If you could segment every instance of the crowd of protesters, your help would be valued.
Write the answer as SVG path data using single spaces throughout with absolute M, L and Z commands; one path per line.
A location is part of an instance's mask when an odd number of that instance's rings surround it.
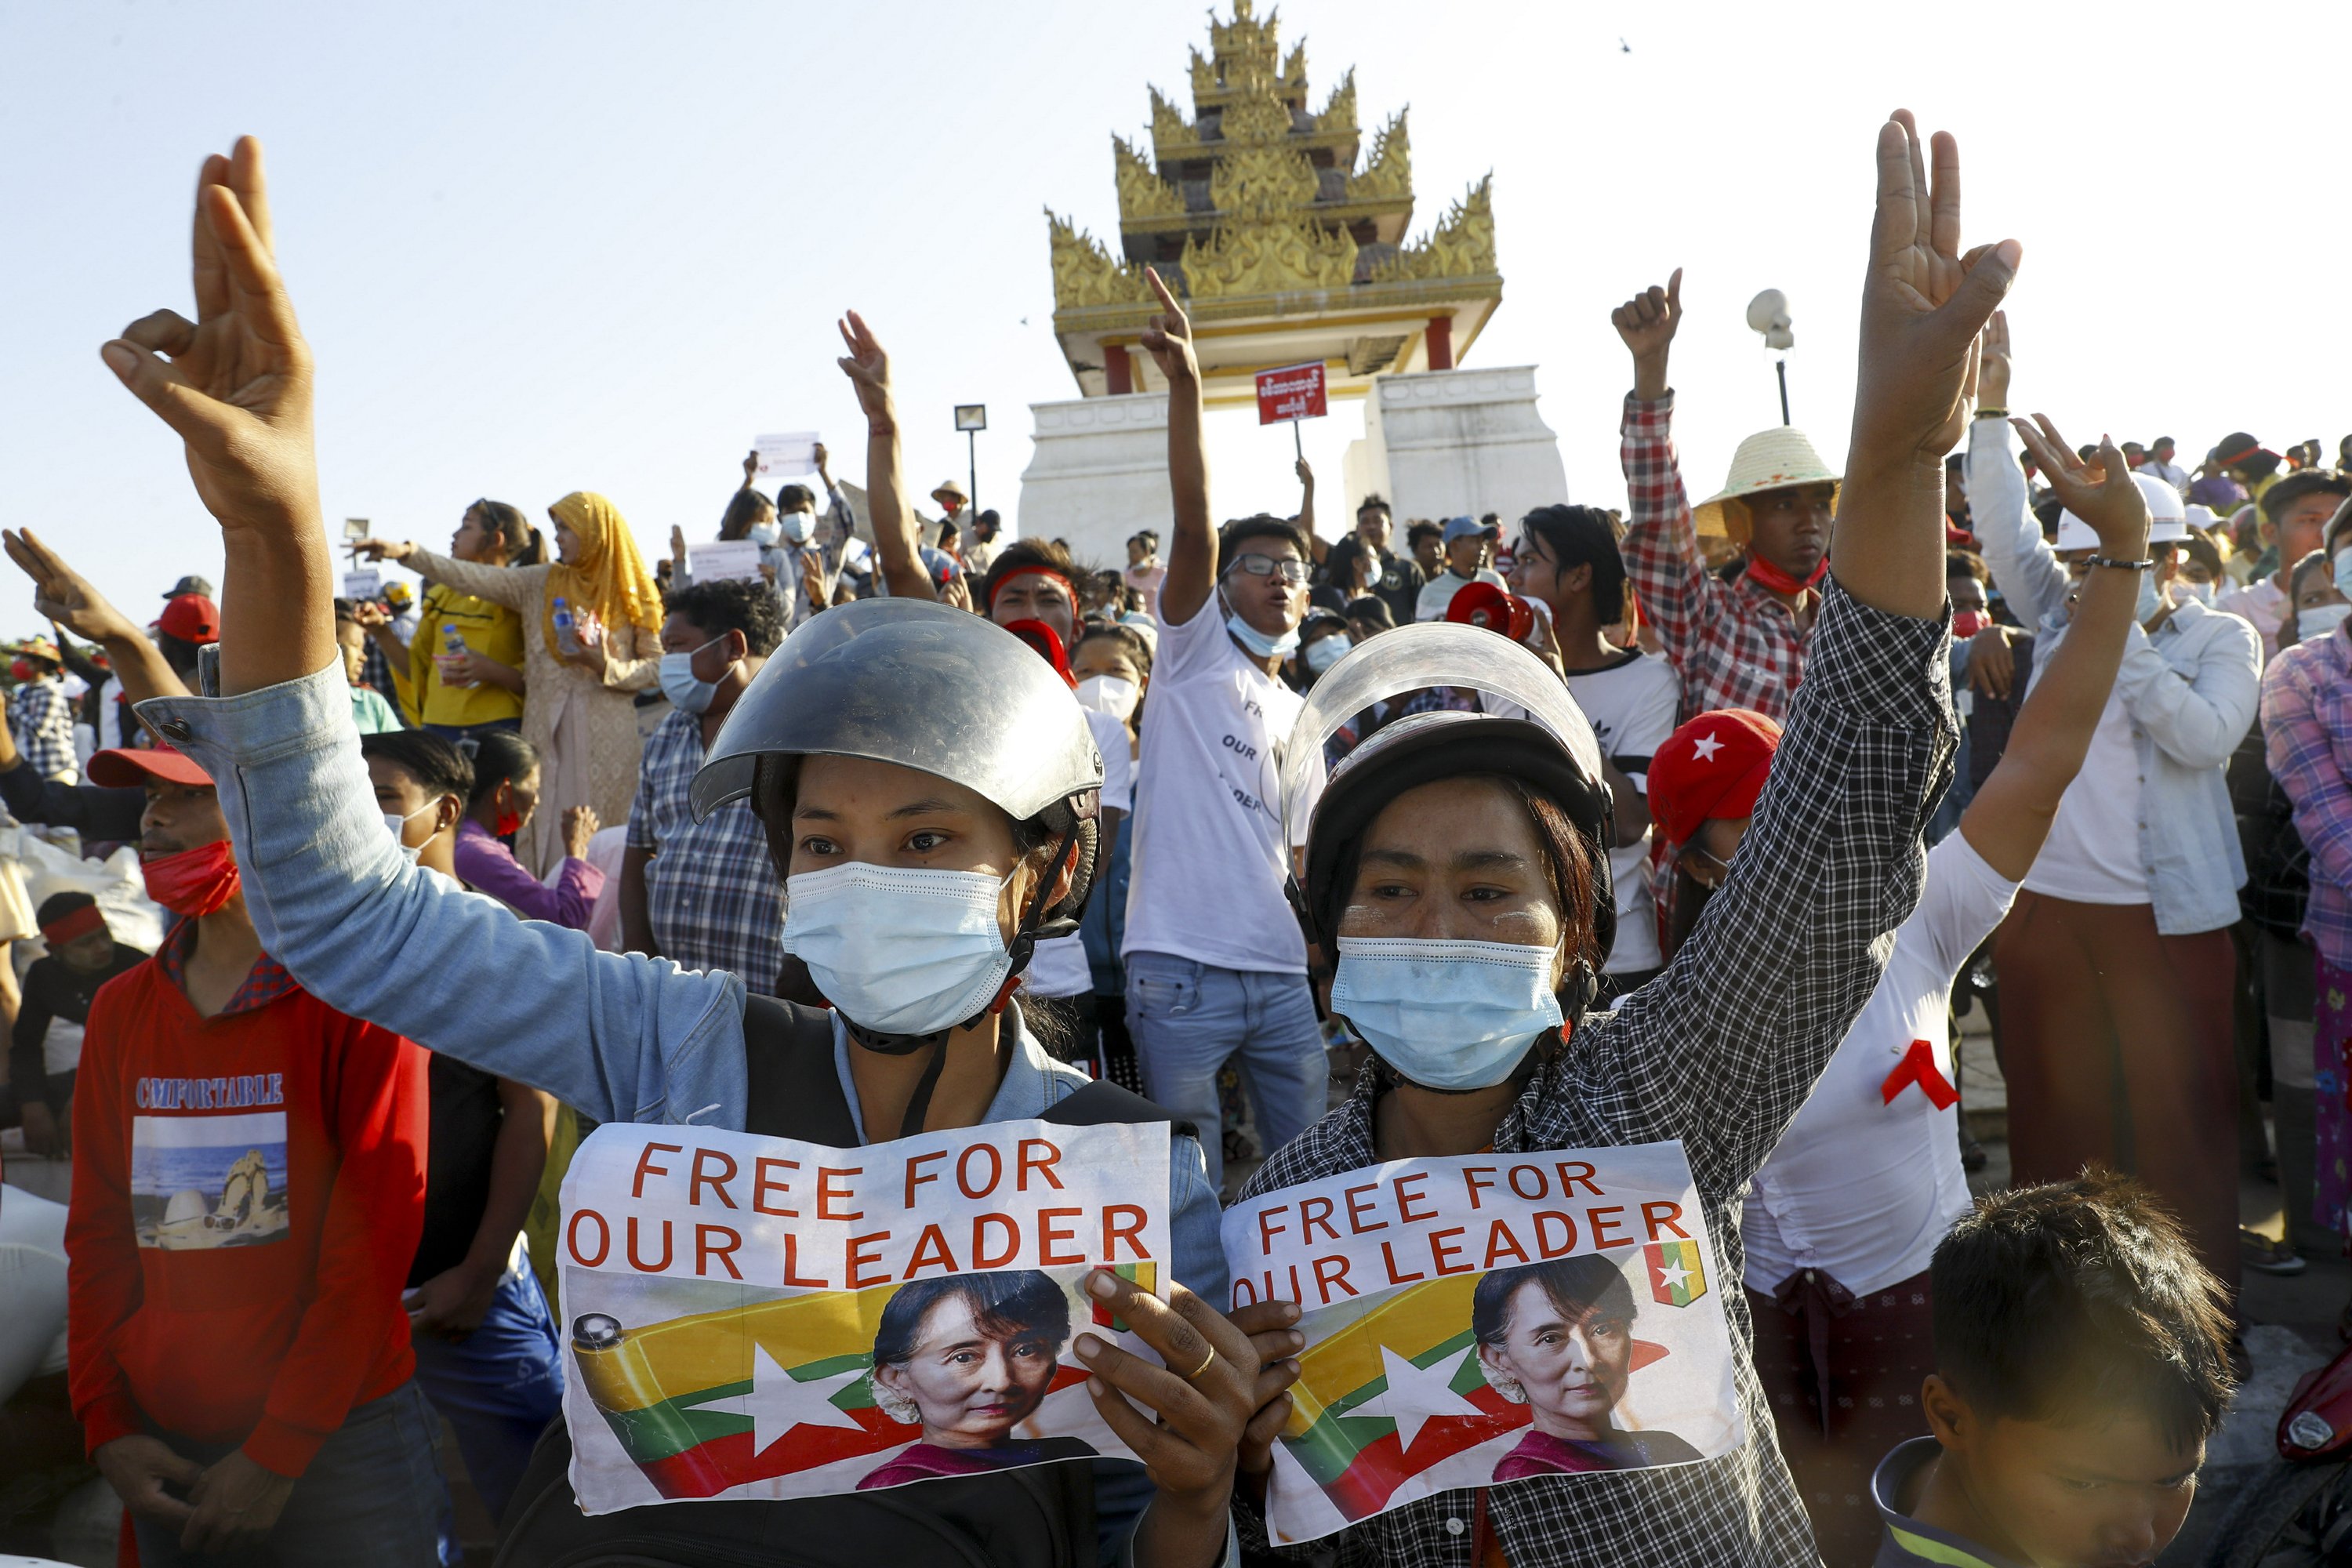
M 1625 505 L 1403 521 L 1372 494 L 1327 539 L 1303 459 L 1298 509 L 1214 521 L 1185 304 L 1165 283 L 1144 346 L 1168 385 L 1171 518 L 1140 519 L 1117 566 L 1003 531 L 950 479 L 919 515 L 904 482 L 888 353 L 853 312 L 840 363 L 868 433 L 863 512 L 815 448 L 816 484 L 731 492 L 699 570 L 684 529 L 654 563 L 606 496 L 463 505 L 446 552 L 382 536 L 349 547 L 424 581 L 334 599 L 310 476 L 308 356 L 273 259 L 257 145 L 207 160 L 199 195 L 196 322 L 158 311 L 105 347 L 106 363 L 178 434 L 227 548 L 226 588 L 184 577 L 142 629 L 37 536 L 6 535 L 49 630 L 12 648 L 0 803 L 89 866 L 130 844 L 164 926 L 152 955 L 116 940 L 100 898 L 64 891 L 28 908 L 0 990 L 12 1026 L 4 1112 L 30 1158 L 72 1162 L 67 1205 L 7 1191 L 0 1239 L 56 1237 L 63 1423 L 124 1505 L 123 1562 L 456 1563 L 455 1470 L 524 1561 L 649 1530 L 661 1560 L 709 1561 L 698 1519 L 795 1542 L 804 1562 L 863 1560 L 855 1507 L 743 1503 L 768 1524 L 684 1506 L 583 1519 L 550 1446 L 567 1369 L 551 1271 L 563 1165 L 595 1122 L 688 1121 L 799 1136 L 747 1083 L 745 1057 L 813 1027 L 863 1142 L 1035 1114 L 1094 1079 L 1127 1084 L 1181 1129 L 1171 1184 L 1179 1285 L 1165 1303 L 1114 1279 L 1099 1289 L 1169 1363 L 1098 1363 L 1105 1410 L 1149 1478 L 1097 1466 L 1068 1559 L 1193 1564 L 1299 1556 L 1267 1542 L 1263 1488 L 1302 1342 L 1283 1302 L 1226 1311 L 1218 1203 L 1403 1158 L 1682 1141 L 1727 1281 L 1746 1440 L 1733 1454 L 1636 1470 L 1596 1463 L 1364 1518 L 1318 1545 L 1342 1563 L 2147 1562 L 2179 1530 L 2202 1452 L 2248 1369 L 2240 1279 L 2344 1247 L 2352 1197 L 2352 467 L 2231 432 L 2191 472 L 2170 440 L 2074 447 L 2027 408 L 2053 384 L 1998 312 L 2021 250 L 1958 247 L 1958 153 L 1898 116 L 1884 128 L 1854 426 L 1843 471 L 1785 424 L 1739 443 L 1721 488 L 1693 504 L 1672 434 L 1682 273 L 1614 310 L 1632 367 L 1622 426 Z M 1299 758 L 1319 684 L 1356 651 L 1433 621 L 1512 639 L 1544 666 L 1585 748 L 1465 673 L 1347 705 Z M 1952 989 L 1972 969 L 1990 981 L 2011 1187 L 1972 1199 Z M 232 1109 L 281 1130 L 206 1187 L 151 1203 L 132 1167 Z M 916 875 L 999 882 L 1008 911 L 972 942 Z M 2241 1227 L 2241 1168 L 2279 1182 L 2291 1222 L 2282 1241 Z M 1511 1000 L 1460 949 L 1532 951 L 1533 994 Z M 1007 1482 L 961 1482 L 978 1562 Z M 2059 1449 L 2087 1482 L 2052 1503 L 2020 1476 Z M 897 901 L 845 902 L 821 868 L 863 862 Z M 0 1364 L 22 1413 L 58 1366 Z M 902 637 L 873 600 L 947 605 Z

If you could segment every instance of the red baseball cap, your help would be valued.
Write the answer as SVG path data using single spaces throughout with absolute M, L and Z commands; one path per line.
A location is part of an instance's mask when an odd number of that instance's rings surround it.
M 185 594 L 170 598 L 155 625 L 156 629 L 184 641 L 199 645 L 214 643 L 219 640 L 219 619 L 216 606 L 211 598 L 201 595 Z
M 109 749 L 92 754 L 86 772 L 92 784 L 107 787 L 141 787 L 149 777 L 177 784 L 209 787 L 215 783 L 211 775 L 183 752 L 172 748 L 161 746 L 150 749 Z
M 1701 714 L 1675 730 L 1653 755 L 1647 776 L 1649 804 L 1654 823 L 1671 847 L 1685 843 L 1710 819 L 1751 816 L 1782 732 L 1781 726 L 1767 716 L 1750 710 L 1720 710 Z

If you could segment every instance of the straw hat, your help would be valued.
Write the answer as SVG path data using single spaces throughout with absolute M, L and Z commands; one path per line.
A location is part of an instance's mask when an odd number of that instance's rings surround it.
M 1826 482 L 1837 484 L 1842 477 L 1824 462 L 1805 435 L 1794 426 L 1780 425 L 1751 436 L 1741 442 L 1735 452 L 1724 489 L 1694 507 L 1694 521 L 1699 534 L 1731 538 L 1746 543 L 1744 519 L 1736 533 L 1723 503 L 1774 489 Z

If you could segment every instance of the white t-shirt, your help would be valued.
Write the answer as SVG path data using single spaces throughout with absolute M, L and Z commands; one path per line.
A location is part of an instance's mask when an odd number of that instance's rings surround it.
M 2108 696 L 2080 773 L 2063 794 L 2046 841 L 2022 885 L 2037 894 L 2085 903 L 2121 905 L 2150 903 L 2151 895 L 2139 840 L 2142 792 L 2140 762 L 2132 725 L 2120 690 Z M 2037 679 L 2048 655 L 2038 650 L 2034 666 Z
M 1602 668 L 1567 675 L 1567 688 L 1593 727 L 1602 753 L 1645 795 L 1648 762 L 1675 728 L 1680 694 L 1679 680 L 1668 660 L 1636 650 Z M 1616 917 L 1615 937 L 1603 973 L 1634 973 L 1657 968 L 1663 963 L 1648 865 L 1653 836 L 1645 832 L 1638 843 L 1612 847 L 1609 855 Z
M 1075 933 L 1038 942 L 1023 977 L 1023 989 L 1040 997 L 1065 997 L 1088 994 L 1094 989 L 1091 964 L 1081 936 Z M 1100 797 L 1101 810 L 1130 810 L 1133 770 L 1129 733 L 1123 721 L 1109 714 L 1086 709 L 1086 716 L 1105 764 L 1105 780 Z M 1097 874 L 1107 873 L 1110 846 L 1107 839 L 1100 845 Z
M 1947 1014 L 1950 988 L 1960 967 L 2007 912 L 2017 887 L 1993 870 L 1958 831 L 1930 849 L 1923 900 L 1898 931 L 1883 977 L 1780 1144 L 1755 1178 L 1744 1206 L 1745 1281 L 1766 1295 L 1800 1269 L 1819 1268 L 1858 1297 L 1927 1269 L 1935 1247 L 1971 1203 L 1956 1142 L 1958 1106 L 1937 1110 L 1920 1085 L 1908 1084 L 1889 1102 L 1882 1090 L 1915 1040 L 1927 1040 L 1946 1082 L 1953 1077 Z
M 1499 589 L 1507 590 L 1507 584 L 1500 575 L 1490 569 L 1481 569 L 1474 578 L 1467 579 L 1457 575 L 1449 566 L 1423 585 L 1416 601 L 1415 620 L 1421 622 L 1444 619 L 1455 594 L 1473 581 L 1490 584 Z
M 1278 755 L 1304 700 L 1249 659 L 1226 631 L 1223 605 L 1213 595 L 1187 622 L 1160 627 L 1136 777 L 1131 878 L 1124 952 L 1155 952 L 1236 971 L 1304 973 L 1305 941 L 1284 891 L 1290 859 L 1282 839 Z M 1297 831 L 1301 839 L 1324 775 L 1319 754 Z

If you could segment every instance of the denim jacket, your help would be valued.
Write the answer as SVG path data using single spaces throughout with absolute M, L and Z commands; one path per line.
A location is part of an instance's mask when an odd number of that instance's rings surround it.
M 2246 621 L 2192 602 L 2179 605 L 2154 635 L 2133 626 L 2110 702 L 2121 701 L 2130 720 L 2139 762 L 2138 839 L 2158 929 L 2168 936 L 2223 929 L 2241 918 L 2235 892 L 2247 880 L 2242 847 L 2227 784 L 2226 764 L 2253 722 L 2259 703 L 2262 658 L 2259 637 Z M 2000 418 L 1979 418 L 1972 426 L 1966 473 L 1972 524 L 1990 573 L 2021 623 L 2039 628 L 2034 676 L 2045 671 L 2063 633 L 2070 577 L 2032 516 L 2011 428 Z

